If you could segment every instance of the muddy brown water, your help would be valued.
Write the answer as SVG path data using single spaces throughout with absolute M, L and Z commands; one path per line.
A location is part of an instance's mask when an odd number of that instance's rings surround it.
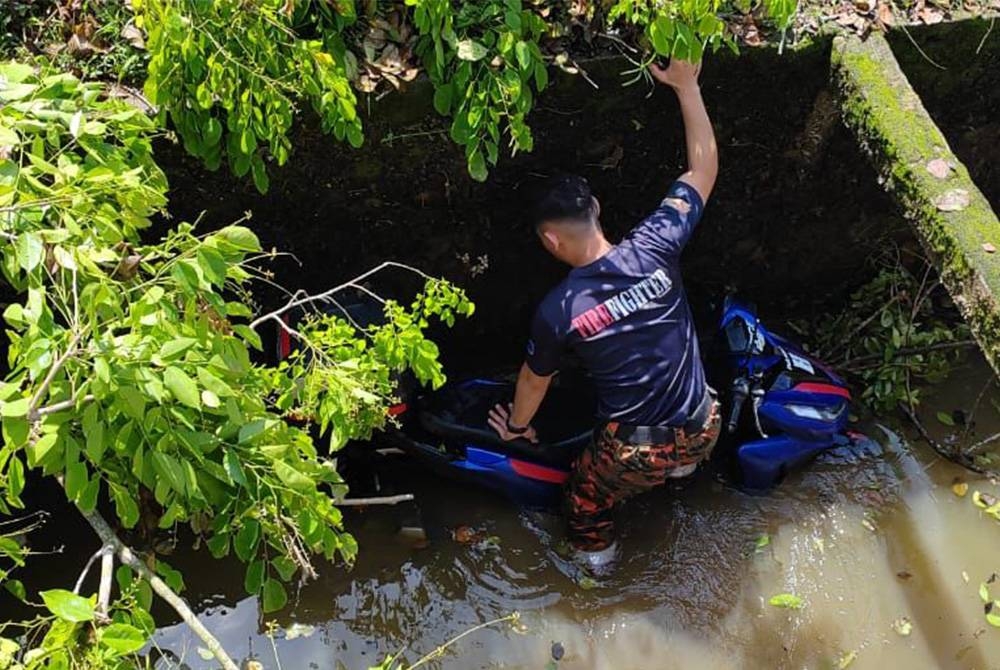
M 463 637 L 430 667 L 546 669 L 554 641 L 566 651 L 557 669 L 702 668 L 838 668 L 849 662 L 851 668 L 1000 668 L 1000 630 L 987 625 L 977 589 L 1000 565 L 1000 525 L 972 505 L 972 490 L 1000 493 L 998 487 L 939 458 L 886 427 L 873 422 L 863 427 L 881 445 L 875 454 L 823 457 L 764 495 L 749 495 L 704 475 L 682 489 L 656 491 L 627 505 L 619 515 L 623 558 L 616 573 L 593 589 L 583 589 L 559 571 L 554 547 L 562 536 L 561 521 L 554 516 L 517 510 L 500 498 L 409 470 L 408 484 L 419 500 L 431 542 L 417 550 L 395 536 L 397 513 L 384 507 L 350 515 L 347 523 L 362 547 L 353 571 L 325 565 L 320 580 L 303 588 L 284 611 L 262 618 L 256 599 L 242 594 L 242 566 L 182 550 L 170 560 L 187 575 L 188 598 L 234 656 L 257 659 L 265 668 L 368 668 L 387 654 L 403 651 L 410 662 L 476 625 L 518 611 L 522 627 L 500 624 Z M 946 427 L 934 419 L 936 412 L 969 409 L 991 373 L 978 357 L 932 391 L 921 412 L 929 430 L 942 440 L 963 429 Z M 198 654 L 198 642 L 180 623 L 160 629 L 155 642 L 193 668 L 212 667 Z M 1000 430 L 1000 415 L 986 397 L 966 438 L 972 441 Z M 800 610 L 781 609 L 766 602 L 779 593 L 793 593 L 804 601 Z M 452 530 L 465 526 L 484 539 L 464 544 L 452 538 Z M 962 499 L 951 488 L 957 477 L 970 485 Z M 756 542 L 766 533 L 770 543 L 759 549 Z

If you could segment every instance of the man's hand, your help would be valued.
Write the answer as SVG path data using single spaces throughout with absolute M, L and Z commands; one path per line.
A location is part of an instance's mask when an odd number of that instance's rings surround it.
M 679 179 L 697 190 L 703 202 L 707 202 L 714 187 L 718 173 L 718 159 L 716 143 L 711 123 L 705 108 L 698 82 L 698 78 L 701 68 L 701 63 L 692 63 L 673 58 L 667 68 L 662 68 L 653 63 L 649 66 L 652 74 L 658 81 L 673 88 L 678 98 L 684 122 L 688 164 L 688 169 Z
M 488 423 L 504 441 L 510 441 L 518 439 L 526 439 L 533 443 L 538 443 L 538 438 L 534 428 L 529 425 L 524 433 L 512 433 L 508 428 L 508 423 L 512 409 L 512 404 L 505 405 L 498 404 L 489 412 Z
M 667 68 L 661 68 L 655 62 L 650 64 L 649 69 L 654 78 L 660 82 L 677 90 L 697 85 L 701 67 L 701 61 L 694 63 L 672 58 Z

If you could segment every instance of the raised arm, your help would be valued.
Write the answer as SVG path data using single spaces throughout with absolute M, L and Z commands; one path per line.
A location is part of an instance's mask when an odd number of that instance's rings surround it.
M 713 128 L 703 101 L 698 81 L 701 64 L 673 59 L 667 68 L 661 68 L 655 64 L 650 64 L 650 71 L 657 80 L 673 89 L 678 97 L 685 129 L 688 169 L 679 179 L 694 188 L 699 194 L 703 202 L 707 202 L 716 180 L 718 172 L 718 154 Z

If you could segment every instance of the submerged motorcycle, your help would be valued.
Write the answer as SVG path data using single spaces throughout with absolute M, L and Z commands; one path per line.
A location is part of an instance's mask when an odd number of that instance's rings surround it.
M 494 378 L 474 378 L 447 384 L 436 391 L 403 393 L 399 403 L 390 409 L 395 424 L 387 428 L 382 439 L 439 474 L 495 490 L 525 505 L 544 506 L 557 500 L 576 457 L 591 439 L 595 423 L 595 398 L 586 383 L 569 383 L 563 378 L 554 382 L 533 422 L 541 442 L 532 443 L 524 439 L 503 442 L 486 423 L 488 412 L 495 404 L 509 402 L 513 395 L 513 382 Z M 851 444 L 858 436 L 846 430 L 851 395 L 844 380 L 800 346 L 768 330 L 749 304 L 730 298 L 724 304 L 720 327 L 724 376 L 724 433 L 714 455 L 734 454 L 738 481 L 744 488 L 760 490 L 774 486 L 789 472 L 826 450 Z M 287 355 L 288 340 L 279 339 L 279 356 Z

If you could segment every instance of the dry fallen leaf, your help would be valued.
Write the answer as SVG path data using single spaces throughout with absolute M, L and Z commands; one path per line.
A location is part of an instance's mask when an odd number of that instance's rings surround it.
M 940 211 L 951 212 L 964 210 L 970 203 L 970 195 L 968 191 L 963 189 L 953 189 L 946 192 L 935 199 L 934 203 Z
M 921 22 L 927 25 L 933 25 L 942 22 L 944 18 L 944 16 L 942 12 L 932 7 L 924 6 L 917 12 L 917 16 Z
M 948 177 L 951 170 L 951 166 L 946 160 L 939 158 L 929 161 L 926 165 L 926 169 L 930 174 L 939 179 L 944 179 Z
M 913 624 L 907 617 L 903 616 L 895 620 L 892 625 L 895 632 L 900 635 L 905 637 L 911 635 Z
M 959 482 L 952 485 L 952 490 L 955 495 L 959 497 L 963 497 L 967 494 L 969 486 L 967 482 Z
M 896 576 L 900 579 L 905 581 L 913 577 L 911 572 L 903 570 L 896 573 Z
M 877 12 L 879 21 L 885 26 L 890 27 L 894 25 L 895 19 L 893 13 L 892 5 L 887 2 L 881 2 L 878 6 L 878 10 Z
M 130 22 L 124 26 L 121 32 L 121 37 L 131 44 L 134 47 L 138 49 L 145 49 L 145 43 L 142 31 L 131 22 Z
M 985 252 L 991 254 L 996 252 L 996 246 L 991 243 L 985 243 L 981 246 Z

